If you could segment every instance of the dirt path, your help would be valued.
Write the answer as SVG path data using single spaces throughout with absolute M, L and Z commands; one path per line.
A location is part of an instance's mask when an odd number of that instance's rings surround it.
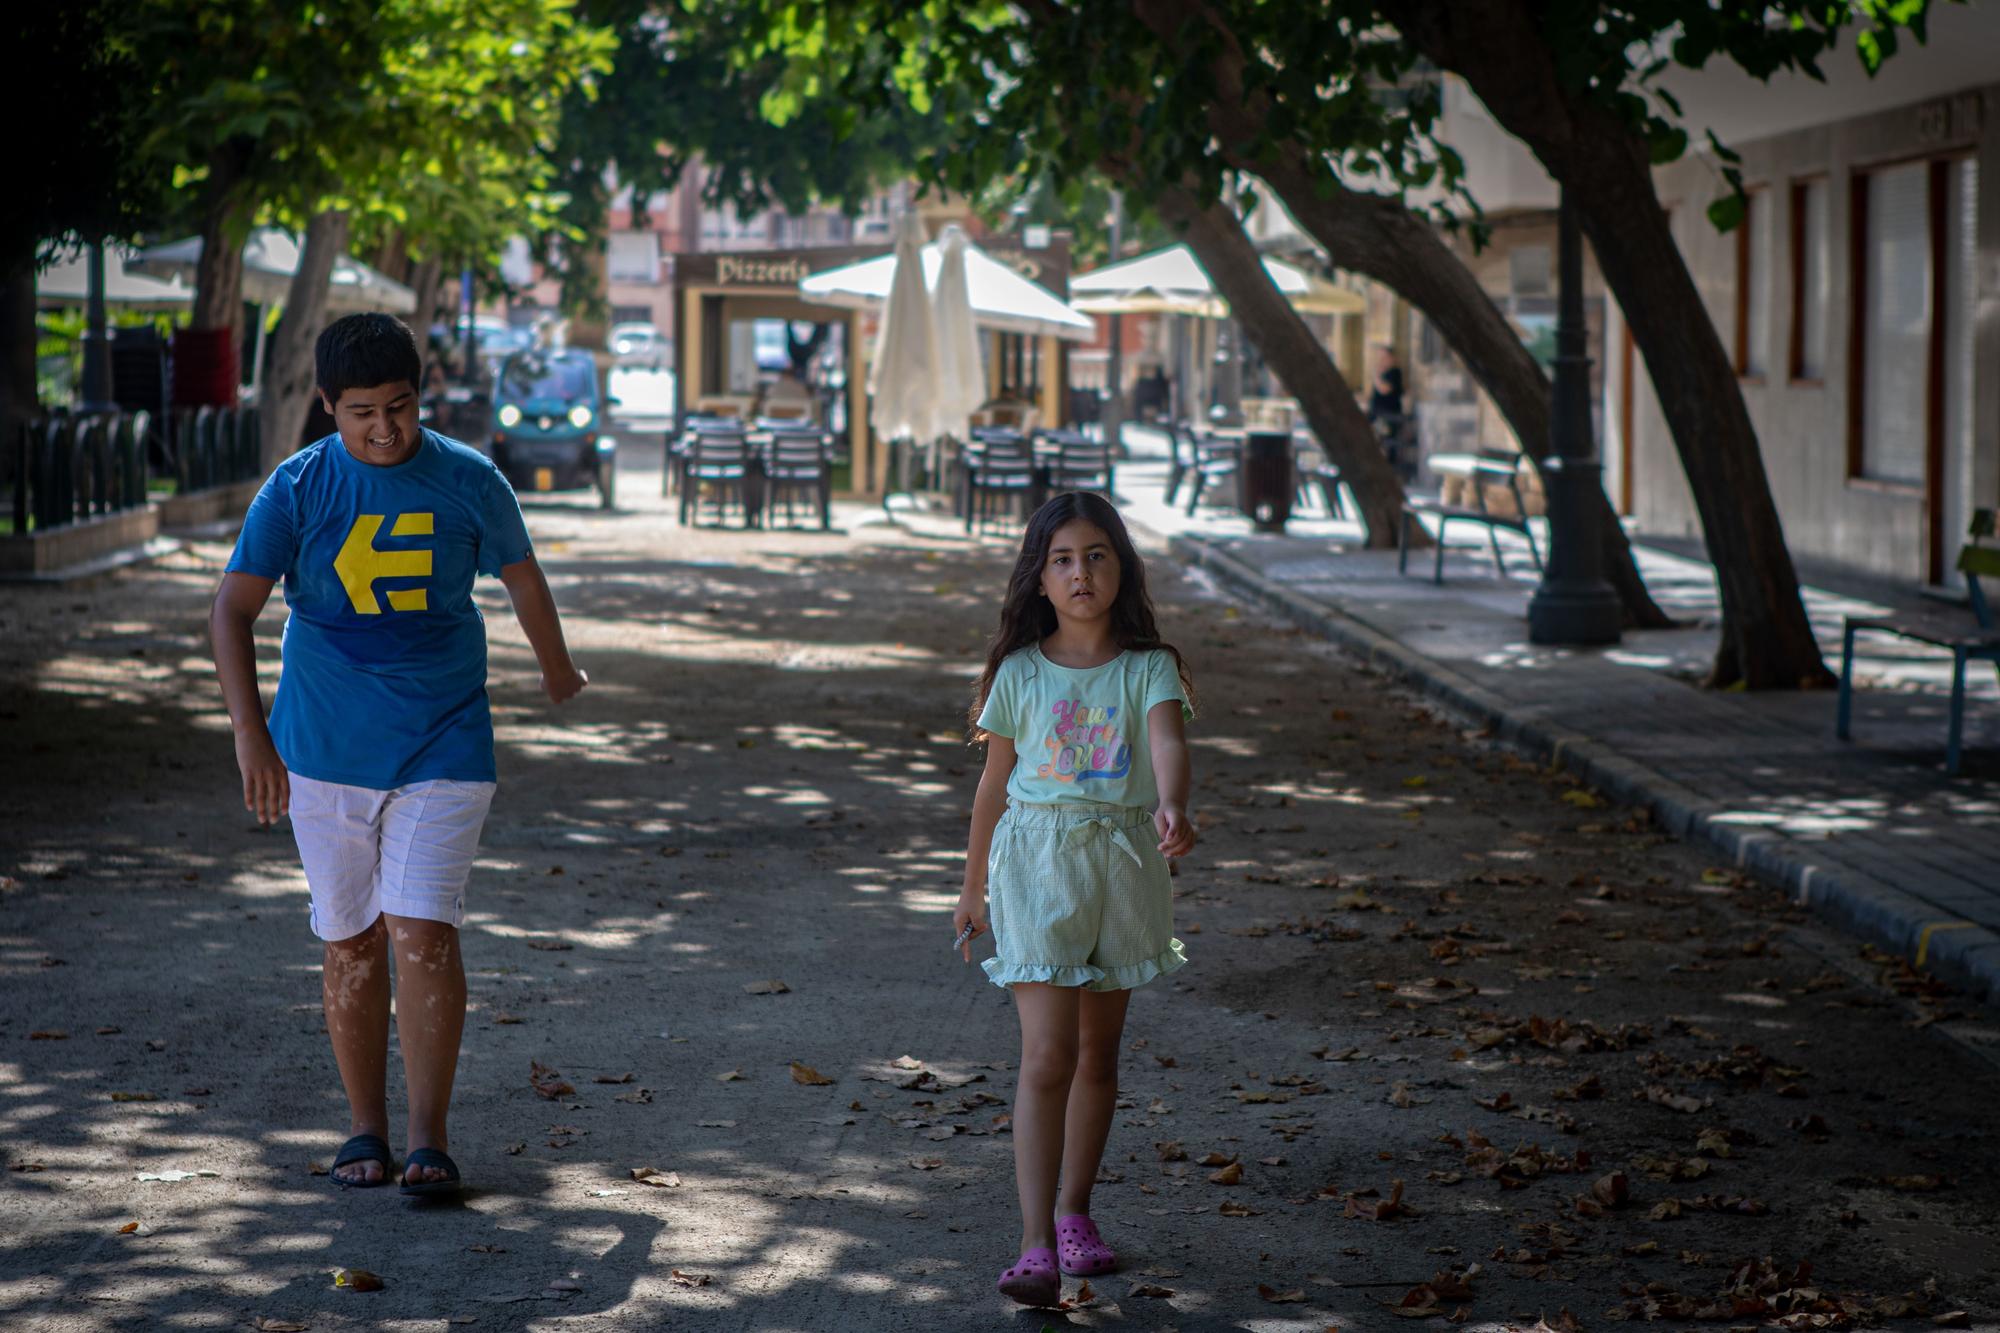
M 1015 1033 L 1005 997 L 946 952 L 974 771 L 959 720 L 1008 557 L 1000 544 L 847 523 L 846 533 L 687 534 L 668 523 L 634 468 L 618 516 L 552 503 L 529 517 L 593 687 L 576 707 L 550 712 L 495 584 L 488 598 L 502 776 L 464 931 L 473 1000 L 454 1120 L 454 1151 L 476 1189 L 463 1209 L 413 1211 L 388 1191 L 337 1194 L 321 1176 L 344 1116 L 317 1008 L 318 958 L 291 841 L 244 816 L 200 625 L 223 545 L 85 589 L 0 591 L 0 1154 L 0 1326 L 42 1329 L 446 1327 L 862 1331 L 1072 1327 L 1298 1330 L 1410 1327 L 1383 1308 L 1441 1269 L 1482 1271 L 1431 1293 L 1474 1328 L 1526 1327 L 1567 1307 L 1590 1329 L 1642 1301 L 1716 1297 L 1740 1261 L 1809 1262 L 1822 1294 L 1917 1295 L 1932 1313 L 1964 1308 L 2000 1261 L 1990 1130 L 2000 1076 L 1928 1026 L 1958 1005 L 1881 972 L 1847 943 L 1628 816 L 1424 712 L 1331 653 L 1156 564 L 1164 623 L 1198 672 L 1197 803 L 1207 839 L 1182 876 L 1178 912 L 1193 966 L 1135 999 L 1126 1092 L 1096 1210 L 1127 1266 L 1065 1317 L 1014 1312 L 988 1293 L 1015 1233 L 1006 1113 Z M 380 1293 L 334 1289 L 338 1266 L 379 1273 Z M 574 1088 L 549 1099 L 530 1085 L 531 1060 Z

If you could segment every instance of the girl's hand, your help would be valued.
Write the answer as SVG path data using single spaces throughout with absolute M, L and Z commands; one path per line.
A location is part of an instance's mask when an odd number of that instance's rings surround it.
M 1162 804 L 1155 816 L 1155 827 L 1161 838 L 1157 848 L 1165 857 L 1176 858 L 1184 856 L 1194 848 L 1197 838 L 1195 827 L 1182 808 L 1176 805 Z
M 540 685 L 552 704 L 560 704 L 575 696 L 588 684 L 587 674 L 580 669 L 570 666 L 567 673 L 554 676 L 543 674 Z
M 268 734 L 260 729 L 258 734 L 239 732 L 235 741 L 236 754 L 243 780 L 245 806 L 261 824 L 273 824 L 289 811 L 289 780 L 288 773 Z
M 970 953 L 972 941 L 988 931 L 983 892 L 976 892 L 969 887 L 961 896 L 954 910 L 953 923 L 954 935 L 965 930 L 969 924 L 972 932 L 959 947 L 963 960 L 968 963 L 972 962 Z

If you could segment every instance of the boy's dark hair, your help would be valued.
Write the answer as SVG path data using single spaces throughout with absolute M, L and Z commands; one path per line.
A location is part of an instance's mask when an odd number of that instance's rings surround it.
M 330 403 L 337 404 L 342 393 L 351 388 L 366 388 L 406 380 L 414 390 L 422 385 L 422 364 L 417 342 L 410 328 L 394 316 L 383 313 L 364 313 L 345 316 L 324 328 L 315 345 L 315 381 Z
M 974 729 L 1001 665 L 1012 653 L 1038 644 L 1057 629 L 1056 611 L 1040 593 L 1042 573 L 1056 531 L 1069 522 L 1083 520 L 1103 530 L 1120 565 L 1119 589 L 1110 612 L 1111 639 L 1122 649 L 1137 652 L 1162 649 L 1172 656 L 1189 703 L 1194 697 L 1191 675 L 1182 653 L 1159 637 L 1143 564 L 1117 509 L 1101 495 L 1091 492 L 1068 492 L 1051 497 L 1029 519 L 1018 558 L 1006 591 L 999 628 L 989 645 L 985 664 L 975 684 L 973 703 L 968 715 Z

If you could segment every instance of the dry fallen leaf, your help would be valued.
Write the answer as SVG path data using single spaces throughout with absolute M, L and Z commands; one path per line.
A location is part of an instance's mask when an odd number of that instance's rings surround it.
M 300 1322 L 264 1317 L 259 1317 L 254 1326 L 258 1333 L 306 1333 L 310 1325 Z
M 771 995 L 789 993 L 790 987 L 782 980 L 774 978 L 747 983 L 743 988 L 747 993 L 754 995 Z
M 630 1168 L 630 1176 L 632 1180 L 649 1186 L 665 1188 L 680 1187 L 681 1181 L 676 1173 L 662 1171 L 656 1167 Z
M 944 1159 L 937 1157 L 909 1158 L 909 1165 L 917 1170 L 926 1171 L 941 1168 L 945 1163 Z
M 538 1094 L 545 1099 L 553 1100 L 565 1096 L 573 1096 L 576 1090 L 556 1070 L 531 1059 L 530 1084 Z
M 724 1071 L 715 1076 L 718 1082 L 741 1081 L 744 1077 L 739 1068 Z
M 614 1098 L 616 1102 L 631 1104 L 650 1104 L 654 1101 L 652 1090 L 642 1087 L 627 1093 L 621 1094 Z
M 1303 1288 L 1297 1288 L 1281 1291 L 1267 1284 L 1260 1284 L 1257 1289 L 1261 1299 L 1271 1303 L 1302 1303 L 1306 1298 Z
M 809 1086 L 830 1086 L 836 1081 L 824 1075 L 812 1067 L 793 1060 L 790 1064 L 791 1076 L 796 1083 Z
M 1173 1290 L 1156 1284 L 1148 1283 L 1141 1283 L 1133 1286 L 1128 1293 L 1129 1297 L 1138 1298 L 1169 1299 L 1176 1295 Z
M 635 1074 L 630 1072 L 617 1076 L 599 1074 L 593 1078 L 593 1083 L 609 1085 L 629 1084 L 635 1081 Z
M 674 1268 L 670 1273 L 670 1278 L 675 1284 L 692 1288 L 697 1288 L 709 1284 L 713 1279 L 712 1275 L 686 1272 Z
M 1188 1161 L 1188 1155 L 1181 1143 L 1177 1141 L 1164 1141 L 1155 1143 L 1156 1151 L 1161 1162 Z
M 1226 1201 L 1219 1206 L 1218 1212 L 1223 1216 L 1238 1217 L 1247 1217 L 1259 1215 L 1257 1211 L 1246 1205 L 1233 1201 Z
M 545 939 L 531 938 L 526 941 L 529 948 L 544 951 L 569 951 L 574 947 L 570 942 L 556 939 Z
M 383 1279 L 368 1270 L 343 1268 L 333 1269 L 334 1287 L 354 1290 L 358 1292 L 370 1292 L 383 1290 L 384 1284 Z
M 115 1091 L 110 1094 L 110 1100 L 120 1103 L 149 1102 L 158 1100 L 157 1095 L 151 1092 L 139 1091 Z
M 1243 1169 L 1240 1161 L 1232 1160 L 1229 1164 L 1209 1176 L 1210 1183 L 1227 1186 L 1239 1184 L 1243 1176 Z

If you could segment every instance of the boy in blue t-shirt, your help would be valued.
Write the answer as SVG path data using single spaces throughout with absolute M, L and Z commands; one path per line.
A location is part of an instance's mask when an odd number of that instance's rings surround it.
M 446 1121 L 464 1020 L 466 991 L 458 938 L 466 884 L 496 784 L 484 622 L 470 595 L 476 574 L 499 575 L 541 668 L 543 690 L 559 705 L 588 683 L 569 655 L 552 595 L 537 564 L 514 492 L 487 457 L 418 425 L 419 352 L 411 330 L 390 315 L 362 313 L 337 320 L 316 341 L 316 385 L 338 431 L 285 460 L 263 485 L 249 510 L 211 612 L 212 642 L 249 809 L 265 824 L 289 812 L 310 891 L 312 928 L 324 943 L 323 998 L 327 1026 L 350 1108 L 350 1134 L 330 1172 L 342 1186 L 380 1186 L 394 1174 L 385 1101 L 392 945 L 399 995 L 395 1009 L 409 1093 L 404 1193 L 458 1194 L 459 1171 L 447 1153 Z M 287 605 L 280 685 L 267 725 L 256 676 L 253 626 L 280 577 Z

